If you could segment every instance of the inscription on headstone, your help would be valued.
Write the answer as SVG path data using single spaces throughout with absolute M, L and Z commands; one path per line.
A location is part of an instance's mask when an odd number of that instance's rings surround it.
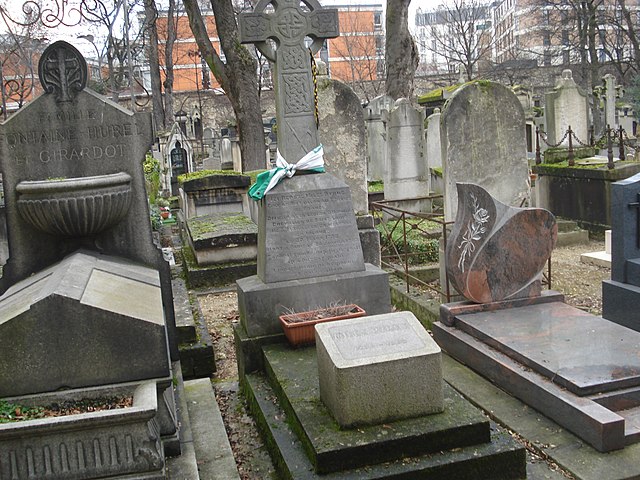
M 365 270 L 361 248 L 357 235 L 350 194 L 347 188 L 335 188 L 279 193 L 275 189 L 267 196 L 268 208 L 264 216 L 264 230 L 269 232 L 264 241 L 264 262 L 268 267 L 258 269 L 258 275 L 264 275 L 264 280 L 268 282 L 328 275 L 354 271 Z M 286 182 L 296 181 L 291 179 Z
M 360 323 L 347 325 L 336 324 L 328 328 L 328 333 L 342 356 L 348 360 L 353 360 L 391 354 L 408 352 L 422 348 L 426 346 L 424 340 L 415 334 L 415 331 L 406 318 L 395 318 L 381 319 L 364 324 Z

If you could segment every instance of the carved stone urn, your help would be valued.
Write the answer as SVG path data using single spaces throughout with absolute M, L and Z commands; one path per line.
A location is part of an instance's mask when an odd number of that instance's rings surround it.
M 16 185 L 18 196 L 18 210 L 23 219 L 36 229 L 53 235 L 71 237 L 87 236 L 101 232 L 115 225 L 127 214 L 131 201 L 131 176 L 123 172 L 106 175 L 36 181 L 22 181 Z

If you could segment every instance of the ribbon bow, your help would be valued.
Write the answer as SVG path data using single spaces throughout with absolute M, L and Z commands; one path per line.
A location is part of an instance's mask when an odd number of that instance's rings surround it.
M 257 176 L 256 181 L 249 190 L 249 196 L 257 201 L 263 198 L 265 194 L 273 188 L 285 177 L 291 178 L 297 170 L 306 170 L 321 173 L 325 172 L 323 157 L 323 146 L 319 145 L 294 164 L 290 164 L 283 158 L 278 149 L 276 157 L 276 167 L 270 170 L 261 173 Z

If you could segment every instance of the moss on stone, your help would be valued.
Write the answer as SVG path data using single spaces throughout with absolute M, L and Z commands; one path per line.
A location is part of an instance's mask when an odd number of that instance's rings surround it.
M 178 176 L 178 182 L 181 186 L 184 182 L 188 181 L 216 175 L 240 175 L 242 173 L 231 170 L 199 170 L 201 171 L 192 172 L 184 174 Z
M 371 193 L 376 193 L 383 192 L 384 190 L 384 182 L 382 181 L 370 181 L 372 182 L 368 182 L 368 192 Z

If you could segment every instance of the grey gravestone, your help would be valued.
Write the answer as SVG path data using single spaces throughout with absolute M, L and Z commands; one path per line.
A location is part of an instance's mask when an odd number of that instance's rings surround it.
M 616 79 L 614 75 L 610 74 L 606 74 L 603 78 L 604 87 L 605 93 L 604 97 L 605 109 L 605 124 L 613 128 L 617 127 L 616 116 L 616 101 L 618 96 L 618 92 L 616 86 Z
M 349 187 L 344 182 L 327 173 L 313 174 L 299 173 L 290 178 L 286 178 L 260 200 L 258 220 L 258 275 L 237 281 L 241 323 L 249 337 L 282 333 L 277 318 L 285 309 L 304 310 L 337 302 L 357 303 L 370 313 L 386 313 L 390 307 L 387 276 L 381 269 L 364 263 Z M 291 0 L 274 3 L 274 13 L 264 13 L 271 1 L 262 0 L 257 5 L 254 13 L 242 14 L 239 21 L 242 42 L 255 42 L 258 49 L 275 64 L 278 146 L 285 160 L 294 163 L 320 144 L 314 112 L 313 82 L 309 52 L 317 52 L 326 38 L 338 36 L 337 9 L 324 10 L 316 0 L 305 2 L 309 10 L 303 10 L 298 2 Z M 305 45 L 304 39 L 307 34 L 314 40 L 309 50 Z M 277 46 L 275 51 L 266 39 L 275 39 Z
M 587 95 L 574 81 L 571 70 L 566 69 L 562 72 L 562 76 L 553 91 L 545 95 L 545 108 L 546 130 L 548 142 L 552 144 L 560 142 L 570 125 L 577 138 L 586 143 L 589 139 L 589 103 Z M 565 138 L 560 145 L 568 146 L 568 139 Z
M 364 271 L 365 267 L 356 224 L 348 188 L 333 176 L 320 174 L 294 176 L 272 190 L 263 200 L 265 213 L 259 217 L 258 276 L 266 283 L 330 275 Z
M 603 317 L 607 319 L 636 330 L 640 331 L 640 273 L 640 173 L 627 179 L 612 184 L 612 196 L 611 271 L 611 280 L 603 281 Z
M 469 182 L 477 184 L 485 189 L 494 197 L 505 204 L 518 207 L 529 199 L 530 189 L 528 184 L 529 170 L 526 152 L 525 123 L 523 108 L 515 94 L 509 89 L 497 83 L 485 81 L 469 83 L 458 89 L 446 102 L 441 115 L 441 141 L 444 178 L 445 208 L 445 220 L 452 221 L 456 218 L 457 204 L 456 182 Z
M 339 81 L 330 79 L 326 76 L 319 76 L 318 81 L 319 123 L 319 134 L 322 139 L 326 162 L 326 170 L 344 181 L 349 186 L 355 212 L 365 215 L 368 211 L 368 201 L 366 164 L 365 129 L 363 112 L 359 98 L 349 86 Z
M 444 408 L 441 351 L 438 346 L 411 312 L 398 312 L 387 314 L 320 324 L 316 325 L 316 336 L 320 397 L 341 427 L 387 423 L 391 421 L 442 412 Z
M 435 108 L 434 113 L 427 118 L 426 139 L 425 137 L 426 147 L 426 154 L 427 166 L 431 175 L 431 190 L 438 195 L 444 192 L 442 176 L 435 173 L 432 169 L 442 169 L 442 154 L 440 134 L 440 121 L 441 113 L 439 108 Z
M 393 99 L 386 95 L 382 95 L 373 99 L 365 109 L 365 121 L 367 136 L 367 150 L 368 154 L 367 173 L 367 181 L 383 181 L 386 163 L 387 149 L 386 141 L 387 137 L 386 128 L 382 118 L 382 112 L 390 110 L 393 104 Z
M 402 207 L 408 210 L 425 212 L 430 210 L 430 204 L 424 200 L 402 200 L 428 196 L 430 191 L 430 177 L 424 156 L 424 137 L 423 116 L 421 112 L 413 107 L 408 100 L 403 98 L 396 100 L 394 107 L 388 114 L 387 129 L 387 164 L 385 168 L 385 175 L 384 186 L 385 200 L 395 200 L 402 201 Z
M 299 0 L 286 0 L 273 3 L 274 13 L 265 13 L 266 8 L 272 4 L 271 0 L 261 0 L 256 6 L 254 12 L 240 14 L 239 19 L 240 38 L 242 43 L 254 43 L 261 53 L 274 64 L 274 80 L 276 95 L 276 114 L 278 129 L 278 147 L 283 157 L 290 163 L 296 162 L 319 144 L 314 107 L 314 84 L 312 75 L 309 49 L 314 54 L 318 52 L 326 39 L 339 36 L 337 9 L 323 9 L 317 0 L 306 0 L 309 10 L 301 10 Z M 310 48 L 305 45 L 305 37 L 311 37 L 313 41 Z M 275 50 L 267 40 L 274 40 L 278 46 Z

